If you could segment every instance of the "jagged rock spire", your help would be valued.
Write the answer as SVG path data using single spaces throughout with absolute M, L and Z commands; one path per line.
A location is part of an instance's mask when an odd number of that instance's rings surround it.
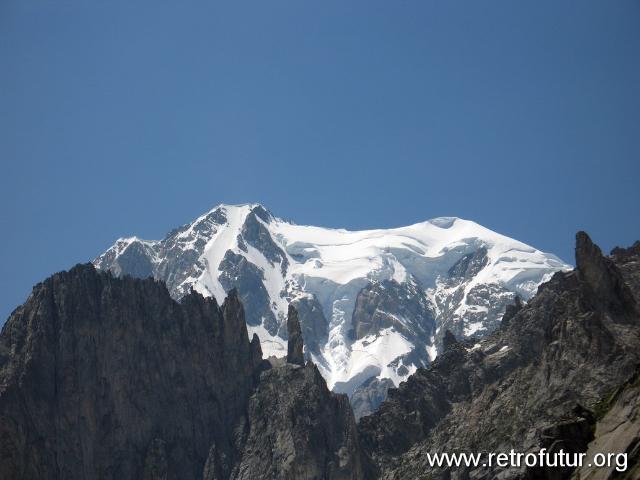
M 121 479 L 170 479 L 176 471 L 182 478 L 199 479 L 211 443 L 217 444 L 217 458 L 229 457 L 235 448 L 231 441 L 244 418 L 257 380 L 252 360 L 260 355 L 255 341 L 251 352 L 242 306 L 236 294 L 230 294 L 222 309 L 212 300 L 195 293 L 176 304 L 163 284 L 152 279 L 116 278 L 89 265 L 80 265 L 67 272 L 58 273 L 36 286 L 26 303 L 14 311 L 0 333 L 0 479 L 58 478 L 63 471 L 66 479 L 101 478 L 105 472 L 116 472 Z M 66 455 L 57 455 L 49 446 L 58 444 L 87 446 Z M 117 455 L 104 455 L 97 452 L 117 452 Z M 194 415 L 193 404 L 201 407 Z M 139 415 L 131 415 L 131 405 Z
M 287 322 L 288 334 L 288 347 L 287 362 L 293 364 L 304 365 L 303 346 L 303 341 L 299 319 L 297 310 L 291 305 L 288 306 L 288 318 Z
M 263 353 L 261 347 L 260 339 L 256 333 L 254 333 L 251 340 L 250 344 L 250 348 L 252 360 L 254 367 L 258 365 L 262 361 L 262 357 Z
M 629 313 L 635 310 L 635 301 L 619 270 L 611 260 L 603 255 L 601 250 L 584 231 L 579 231 L 576 235 L 576 266 L 580 279 L 588 286 L 590 301 L 599 303 L 605 308 L 616 313 Z

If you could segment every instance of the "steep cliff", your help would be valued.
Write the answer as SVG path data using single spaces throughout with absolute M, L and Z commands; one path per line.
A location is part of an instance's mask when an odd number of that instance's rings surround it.
M 26 303 L 14 311 L 0 334 L 0 479 L 195 479 L 214 480 L 266 478 L 301 479 L 331 479 L 362 478 L 355 422 L 346 396 L 331 393 L 314 364 L 303 366 L 301 330 L 294 307 L 289 310 L 292 363 L 273 366 L 262 360 L 261 344 L 256 335 L 249 342 L 242 304 L 233 290 L 220 308 L 214 300 L 192 292 L 176 303 L 163 284 L 150 279 L 115 278 L 88 265 L 82 265 L 55 275 L 35 287 Z
M 233 290 L 220 308 L 214 300 L 192 292 L 176 303 L 163 284 L 150 279 L 115 278 L 86 264 L 55 275 L 35 287 L 26 303 L 14 311 L 0 334 L 0 479 L 193 479 L 214 480 L 303 479 L 515 479 L 614 478 L 634 478 L 639 469 L 638 374 L 640 362 L 640 248 L 618 249 L 606 258 L 584 233 L 577 236 L 575 271 L 556 273 L 526 305 L 519 301 L 506 312 L 495 333 L 481 340 L 458 339 L 448 330 L 442 336 L 443 352 L 427 368 L 420 368 L 396 389 L 389 389 L 389 399 L 357 426 L 346 396 L 330 392 L 317 366 L 303 357 L 303 327 L 293 306 L 287 314 L 288 359 L 263 360 L 260 340 L 255 335 L 249 342 L 242 304 Z M 512 448 L 520 452 L 550 451 L 587 452 L 616 449 L 628 453 L 628 471 L 623 476 L 610 469 L 472 468 L 432 468 L 427 461 L 427 452 L 508 452 Z M 381 385 L 367 383 L 368 391 L 358 391 L 368 405 Z M 376 292 L 369 298 L 383 304 L 386 293 Z M 471 259 L 459 269 L 467 270 L 477 263 Z M 381 314 L 376 322 L 395 322 Z
M 187 295 L 180 305 L 171 299 L 164 285 L 152 280 L 117 279 L 108 274 L 98 272 L 88 264 L 53 276 L 35 287 L 27 303 L 15 310 L 4 327 L 0 341 L 0 479 L 88 478 L 199 478 L 211 444 L 215 442 L 223 454 L 233 458 L 233 426 L 244 412 L 254 384 L 254 370 L 261 358 L 248 341 L 242 306 L 233 292 L 220 308 L 214 299 L 206 299 L 195 293 Z
M 358 480 L 363 478 L 355 420 L 346 395 L 338 395 L 330 392 L 316 366 L 309 362 L 304 366 L 286 364 L 267 370 L 262 375 L 256 392 L 250 399 L 246 440 L 242 447 L 240 464 L 233 478 L 240 480 L 274 479 L 291 480 L 351 479 Z

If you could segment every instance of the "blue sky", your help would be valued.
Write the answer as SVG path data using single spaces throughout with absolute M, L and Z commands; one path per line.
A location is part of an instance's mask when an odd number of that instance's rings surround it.
M 584 228 L 606 249 L 640 239 L 640 1 L 341 1 L 200 2 L 4 0 L 0 3 L 0 263 L 1 267 L 0 316 L 3 320 L 28 294 L 32 285 L 55 271 L 92 259 L 120 236 L 160 237 L 218 203 L 261 202 L 279 216 L 305 223 L 354 229 L 397 226 L 445 215 L 467 218 L 572 261 L 573 234 Z

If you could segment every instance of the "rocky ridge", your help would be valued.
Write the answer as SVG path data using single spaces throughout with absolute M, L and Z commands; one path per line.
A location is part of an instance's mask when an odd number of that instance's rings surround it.
M 25 304 L 14 311 L 0 333 L 0 479 L 114 478 L 235 480 L 282 479 L 536 479 L 635 478 L 639 467 L 638 379 L 640 360 L 640 243 L 605 257 L 584 232 L 577 235 L 575 271 L 556 273 L 526 305 L 518 300 L 507 310 L 495 332 L 483 339 L 458 339 L 450 330 L 443 333 L 443 352 L 428 367 L 420 368 L 396 389 L 392 388 L 380 409 L 356 422 L 346 396 L 330 392 L 316 364 L 303 360 L 302 325 L 294 307 L 287 318 L 288 359 L 263 360 L 261 344 L 256 335 L 249 341 L 242 303 L 234 290 L 220 308 L 215 300 L 191 291 L 177 304 L 162 284 L 151 279 L 115 278 L 86 265 L 55 275 L 37 286 Z M 435 469 L 427 464 L 427 452 L 507 452 L 511 449 L 522 452 L 563 449 L 568 452 L 621 451 L 628 453 L 628 470 L 622 473 L 604 469 L 464 468 Z
M 512 468 L 507 469 L 465 468 L 438 469 L 429 466 L 426 459 L 427 452 L 532 452 L 543 448 L 579 452 L 606 443 L 606 434 L 613 428 L 611 419 L 606 426 L 593 412 L 610 391 L 625 383 L 640 364 L 640 291 L 636 287 L 640 278 L 640 258 L 635 249 L 617 249 L 612 257 L 605 257 L 582 231 L 576 241 L 576 271 L 556 273 L 527 305 L 519 305 L 509 310 L 501 327 L 494 333 L 479 341 L 457 341 L 449 337 L 445 351 L 426 369 L 420 369 L 396 390 L 391 390 L 387 401 L 373 414 L 362 419 L 359 425 L 362 445 L 377 469 L 377 477 L 387 479 L 415 478 L 446 479 L 485 479 L 569 478 L 572 470 Z M 629 414 L 640 399 L 630 389 L 609 415 L 618 419 Z M 639 461 L 635 446 L 640 434 L 636 424 L 630 421 L 625 425 L 627 442 L 633 466 Z
M 287 314 L 289 303 L 296 307 L 305 341 L 305 356 L 316 364 L 332 390 L 361 398 L 378 398 L 385 388 L 367 393 L 368 386 L 392 383 L 395 387 L 418 368 L 427 365 L 437 354 L 444 331 L 449 329 L 459 338 L 484 335 L 496 328 L 505 309 L 519 295 L 525 301 L 555 272 L 570 267 L 556 257 L 494 232 L 470 221 L 452 217 L 442 217 L 405 227 L 383 230 L 353 231 L 297 225 L 274 216 L 260 204 L 221 205 L 154 242 L 134 237 L 120 239 L 94 261 L 94 266 L 118 275 L 151 276 L 166 283 L 172 298 L 179 299 L 193 289 L 222 303 L 230 289 L 236 289 L 244 306 L 249 332 L 258 334 L 266 356 L 286 357 L 287 353 Z M 375 410 L 376 403 L 365 408 Z
M 290 326 L 299 336 L 292 346 L 292 364 L 273 366 L 263 359 L 258 336 L 249 341 L 242 304 L 233 289 L 220 308 L 215 300 L 191 291 L 177 304 L 162 283 L 150 279 L 116 278 L 89 265 L 82 265 L 55 275 L 35 287 L 26 303 L 14 311 L 0 333 L 0 478 L 5 479 L 193 479 L 216 480 L 265 478 L 265 472 L 277 479 L 362 478 L 355 421 L 346 396 L 331 393 L 313 363 L 302 366 L 302 340 L 295 310 L 291 308 Z

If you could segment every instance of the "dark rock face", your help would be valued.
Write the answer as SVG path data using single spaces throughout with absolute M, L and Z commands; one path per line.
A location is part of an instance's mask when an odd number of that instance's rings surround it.
M 327 388 L 323 378 L 315 366 L 310 362 L 304 367 L 288 364 L 262 372 L 259 386 L 250 400 L 247 437 L 241 452 L 241 460 L 232 478 L 240 480 L 255 480 L 269 478 L 289 480 L 342 479 L 363 479 L 355 421 L 346 396 L 331 393 Z
M 454 346 L 458 344 L 458 342 L 455 336 L 450 330 L 446 330 L 442 340 L 444 352 L 445 351 L 450 350 L 450 349 L 455 347 Z
M 297 310 L 290 304 L 288 311 L 288 318 L 287 322 L 288 332 L 288 344 L 287 363 L 303 366 L 304 364 L 303 345 L 303 341 Z
M 578 274 L 589 288 L 584 290 L 583 300 L 596 306 L 601 306 L 615 314 L 637 316 L 636 303 L 629 287 L 625 282 L 620 272 L 611 259 L 604 257 L 599 247 L 594 244 L 585 232 L 578 232 L 576 239 L 576 263 Z
M 631 292 L 635 299 L 636 303 L 640 305 L 640 276 L 633 275 L 633 272 L 640 268 L 638 264 L 640 261 L 640 241 L 636 241 L 633 246 L 626 249 L 618 247 L 612 250 L 612 258 L 618 268 L 622 273 L 625 281 L 631 290 Z
M 600 421 L 595 426 L 595 441 L 593 431 L 598 403 L 627 378 L 640 362 L 640 320 L 635 299 L 640 292 L 634 288 L 640 278 L 640 255 L 620 251 L 611 258 L 605 258 L 585 234 L 577 234 L 576 271 L 556 274 L 527 305 L 517 308 L 496 332 L 480 341 L 460 341 L 450 345 L 429 367 L 419 370 L 397 389 L 390 390 L 388 400 L 374 413 L 360 420 L 361 444 L 376 467 L 378 478 L 391 479 L 415 478 L 418 474 L 433 479 L 494 478 L 509 479 L 538 478 L 542 479 L 567 478 L 571 471 L 526 470 L 526 467 L 497 470 L 436 469 L 427 465 L 425 452 L 482 452 L 535 451 L 542 447 L 563 445 L 566 450 L 585 451 L 592 442 L 598 442 Z M 626 435 L 628 446 L 639 429 L 636 424 Z M 615 415 L 631 415 L 630 411 L 620 407 Z M 609 429 L 619 428 L 619 423 L 610 420 Z
M 435 317 L 431 303 L 427 298 L 422 287 L 415 279 L 400 283 L 394 280 L 377 281 L 371 282 L 358 292 L 352 317 L 352 328 L 351 335 L 353 339 L 376 338 L 387 328 L 399 333 L 413 345 L 412 350 L 391 360 L 386 366 L 393 368 L 400 378 L 406 377 L 409 372 L 408 367 L 419 366 L 426 366 L 430 360 L 427 347 L 432 345 L 435 332 Z M 375 380 L 380 373 L 380 368 L 361 371 L 362 378 L 354 377 L 350 383 L 337 382 L 333 390 L 347 392 L 351 400 L 358 402 L 354 407 L 357 419 L 375 410 L 386 397 L 387 389 L 394 384 L 389 379 Z
M 359 339 L 372 334 L 376 334 L 385 328 L 393 328 L 412 340 L 416 338 L 421 339 L 423 343 L 430 344 L 429 338 L 435 330 L 435 320 L 431 305 L 418 284 L 409 282 L 400 284 L 394 280 L 386 280 L 381 282 L 372 282 L 360 291 L 357 297 L 352 318 L 352 326 L 355 338 Z
M 310 294 L 296 298 L 290 302 L 298 313 L 305 345 L 310 352 L 319 353 L 321 347 L 326 343 L 328 334 L 328 323 L 325 317 L 320 304 L 315 295 Z
M 587 451 L 587 458 L 592 458 L 595 454 L 605 452 L 628 453 L 626 472 L 616 471 L 616 467 L 621 464 L 622 459 L 617 459 L 620 463 L 602 467 L 596 467 L 585 465 L 575 470 L 571 476 L 573 480 L 587 479 L 602 480 L 611 478 L 629 480 L 640 478 L 640 376 L 640 370 L 636 370 L 629 380 L 614 390 L 597 404 L 595 410 L 598 420 L 592 433 L 595 438 L 589 445 Z
M 448 273 L 451 280 L 456 279 L 460 280 L 468 278 L 477 274 L 488 263 L 487 251 L 486 247 L 482 246 L 477 250 L 464 256 L 459 260 L 449 269 Z
M 153 265 L 148 255 L 147 248 L 141 243 L 136 243 L 131 244 L 118 259 L 115 270 L 121 272 L 126 272 L 130 275 L 137 278 L 142 278 L 153 277 Z
M 179 304 L 172 300 L 164 285 L 151 279 L 117 278 L 86 265 L 56 275 L 35 287 L 30 299 L 13 313 L 0 334 L 0 479 L 70 479 L 103 478 L 158 480 L 177 479 L 225 480 L 270 478 L 285 479 L 364 479 L 355 421 L 346 396 L 331 393 L 316 367 L 310 362 L 303 367 L 301 330 L 294 307 L 289 309 L 290 363 L 273 366 L 263 360 L 258 336 L 248 339 L 243 307 L 234 289 L 221 307 L 196 293 L 187 294 Z
M 240 427 L 242 437 L 238 444 L 238 461 L 230 472 L 215 466 L 224 462 L 210 460 L 217 455 L 212 449 L 205 470 L 205 479 L 257 480 L 267 478 L 287 480 L 315 480 L 364 479 L 355 420 L 346 395 L 338 395 L 330 392 L 317 367 L 311 361 L 304 365 L 302 334 L 296 309 L 290 304 L 288 312 L 288 354 L 286 363 L 274 359 L 274 364 L 265 366 L 256 390 L 249 402 L 248 414 Z
M 435 300 L 436 306 L 439 313 L 437 319 L 438 333 L 436 337 L 436 343 L 439 352 L 443 348 L 442 343 L 444 332 L 450 330 L 459 339 L 475 336 L 484 336 L 498 328 L 506 308 L 514 302 L 518 294 L 494 283 L 480 284 L 472 287 L 465 293 L 469 283 L 489 262 L 487 247 L 481 244 L 477 249 L 463 256 L 448 270 L 447 275 L 442 279 L 448 293 L 444 295 L 436 295 Z M 461 304 L 466 304 L 466 308 L 462 314 L 458 310 Z
M 252 325 L 260 325 L 264 319 L 265 328 L 273 335 L 277 334 L 279 325 L 270 307 L 269 295 L 263 283 L 263 273 L 258 267 L 251 263 L 244 257 L 229 250 L 225 255 L 221 265 L 222 272 L 218 278 L 225 291 L 236 289 L 240 292 L 242 302 L 251 313 L 247 318 L 247 324 Z
M 197 278 L 204 270 L 206 266 L 200 257 L 208 240 L 222 229 L 228 220 L 223 209 L 216 209 L 199 218 L 192 224 L 184 225 L 169 232 L 165 238 L 159 242 L 154 241 L 150 242 L 139 239 L 121 240 L 116 242 L 115 249 L 111 249 L 96 260 L 94 264 L 101 269 L 109 271 L 118 276 L 125 274 L 138 278 L 144 278 L 151 276 L 166 283 L 168 289 L 174 299 L 178 299 L 189 293 L 190 285 L 184 281 L 190 278 Z
M 262 206 L 256 206 L 247 217 L 242 228 L 242 235 L 245 241 L 263 253 L 265 257 L 272 265 L 276 264 L 280 264 L 281 268 L 281 273 L 285 275 L 288 265 L 288 261 L 285 254 L 272 239 L 270 233 L 260 220 L 268 223 L 271 219 L 270 215 Z
M 369 415 L 377 409 L 387 397 L 388 390 L 395 387 L 393 381 L 387 378 L 379 379 L 375 377 L 371 377 L 361 385 L 350 395 L 350 402 L 357 422 L 363 416 Z
M 153 280 L 118 279 L 84 265 L 56 275 L 35 287 L 28 301 L 14 312 L 2 330 L 0 344 L 0 479 L 113 478 L 200 478 L 212 443 L 227 457 L 234 458 L 233 434 L 236 422 L 244 413 L 255 382 L 254 373 L 260 358 L 248 340 L 242 305 L 234 292 L 222 306 L 195 293 L 186 296 L 180 305 L 172 300 L 166 288 Z
M 440 312 L 438 320 L 439 333 L 436 337 L 436 343 L 439 351 L 442 344 L 442 334 L 449 329 L 456 337 L 461 339 L 466 337 L 487 335 L 500 326 L 500 322 L 507 307 L 514 303 L 517 294 L 497 284 L 483 284 L 472 287 L 467 294 L 466 301 L 468 308 L 463 315 L 458 314 L 457 310 L 463 299 L 466 286 L 471 277 L 465 280 L 451 279 L 448 283 L 452 289 L 449 297 L 436 298 L 436 303 Z M 477 325 L 477 330 L 469 327 L 473 325 Z
M 502 326 L 508 325 L 511 320 L 524 306 L 524 304 L 519 296 L 516 296 L 515 301 L 513 305 L 507 305 L 501 322 Z
M 263 361 L 259 338 L 248 339 L 243 307 L 234 290 L 222 306 L 193 292 L 178 303 L 172 300 L 165 286 L 151 279 L 117 278 L 84 265 L 55 275 L 35 287 L 27 303 L 15 310 L 0 334 L 0 479 L 82 479 L 86 478 L 243 480 L 274 479 L 517 479 L 577 479 L 593 473 L 588 468 L 578 471 L 517 468 L 498 469 L 434 469 L 426 463 L 427 452 L 528 452 L 546 448 L 575 452 L 628 451 L 630 468 L 622 475 L 610 470 L 596 478 L 636 478 L 640 468 L 639 376 L 640 354 L 640 249 L 616 249 L 613 257 L 606 258 L 585 234 L 578 234 L 576 252 L 577 268 L 574 272 L 557 273 L 526 306 L 516 301 L 494 333 L 478 342 L 443 332 L 444 352 L 398 387 L 388 389 L 388 398 L 376 412 L 362 417 L 357 427 L 347 397 L 330 392 L 314 363 L 304 363 L 301 325 L 295 307 L 290 306 L 287 324 L 289 341 L 288 363 Z M 351 397 L 365 407 L 379 399 L 386 385 L 370 377 Z

